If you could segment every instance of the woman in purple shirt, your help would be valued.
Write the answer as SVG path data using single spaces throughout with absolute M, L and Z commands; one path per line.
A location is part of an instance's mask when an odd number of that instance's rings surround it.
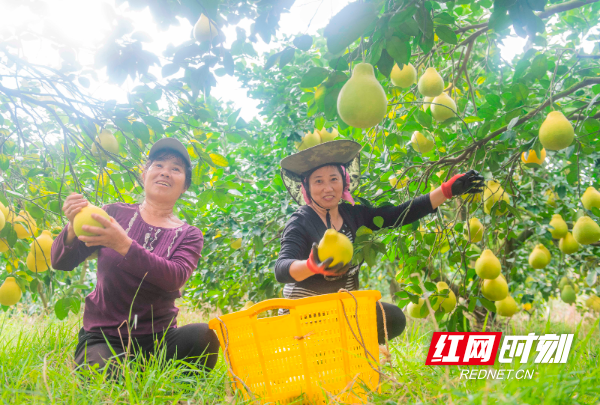
M 191 183 L 192 169 L 190 157 L 183 145 L 175 138 L 165 138 L 156 142 L 151 149 L 142 176 L 146 199 L 140 204 L 113 203 L 102 207 L 111 216 L 110 221 L 93 213 L 93 218 L 103 224 L 104 228 L 84 225 L 82 229 L 98 236 L 76 236 L 73 229 L 74 216 L 89 203 L 79 194 L 73 193 L 66 198 L 63 209 L 69 222 L 53 243 L 51 257 L 53 269 L 71 271 L 95 251 L 98 251 L 97 283 L 94 291 L 86 297 L 83 323 L 75 353 L 75 362 L 80 366 L 85 364 L 102 368 L 113 355 L 124 356 L 131 338 L 131 353 L 138 352 L 145 356 L 165 347 L 167 359 L 180 359 L 212 369 L 218 358 L 219 342 L 213 331 L 204 322 L 177 327 L 178 310 L 174 301 L 181 296 L 180 290 L 197 266 L 203 245 L 203 236 L 201 230 L 178 219 L 173 212 L 174 205 Z

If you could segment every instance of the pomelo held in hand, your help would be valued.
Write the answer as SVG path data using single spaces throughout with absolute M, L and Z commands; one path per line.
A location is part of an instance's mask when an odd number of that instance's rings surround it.
M 416 82 L 417 78 L 417 71 L 413 65 L 409 63 L 404 65 L 401 70 L 397 64 L 395 64 L 390 75 L 391 82 L 395 86 L 403 88 L 407 88 L 411 86 Z
M 551 228 L 550 231 L 554 239 L 560 239 L 566 236 L 568 232 L 568 228 L 566 223 L 560 214 L 554 214 L 549 224 Z
M 75 217 L 74 220 L 73 226 L 76 236 L 96 236 L 96 235 L 82 230 L 82 226 L 86 225 L 104 228 L 104 226 L 99 222 L 92 218 L 91 214 L 94 213 L 102 216 L 109 220 L 110 220 L 110 216 L 101 208 L 88 203 L 88 205 L 80 210 Z
M 431 151 L 435 146 L 434 142 L 426 137 L 420 131 L 415 131 L 411 138 L 411 145 L 414 150 L 419 153 L 427 153 Z
M 210 41 L 218 36 L 218 28 L 208 17 L 201 13 L 200 19 L 195 23 L 193 34 L 196 41 L 201 42 Z
M 560 111 L 552 111 L 547 116 L 545 120 L 540 127 L 539 132 L 539 139 L 541 144 L 548 150 L 557 151 L 566 148 L 573 142 L 574 136 L 574 130 L 572 125 Z
M 485 279 L 481 289 L 482 295 L 486 298 L 491 301 L 500 301 L 507 297 L 508 293 L 508 286 L 506 281 L 504 277 L 501 275 L 496 278 L 491 280 L 489 279 Z
M 17 303 L 21 298 L 22 292 L 16 281 L 14 277 L 7 277 L 6 279 L 0 288 L 0 305 L 11 306 Z
M 493 279 L 497 278 L 500 274 L 501 270 L 501 264 L 499 260 L 490 249 L 483 250 L 483 252 L 477 260 L 476 259 L 475 269 L 478 276 L 483 279 Z
M 446 120 L 457 116 L 457 107 L 453 99 L 446 93 L 443 93 L 433 99 L 431 106 L 431 110 L 433 118 L 438 122 L 442 122 Z
M 338 114 L 345 123 L 356 128 L 370 128 L 380 123 L 385 116 L 387 111 L 387 98 L 383 88 L 376 78 L 374 74 L 373 66 L 367 63 L 359 63 L 354 67 L 352 76 L 343 86 L 338 96 L 337 103 Z
M 328 229 L 325 233 L 318 246 L 318 252 L 319 260 L 322 262 L 330 258 L 334 258 L 330 266 L 334 266 L 339 263 L 347 264 L 351 261 L 353 254 L 353 246 L 351 241 L 343 234 L 333 229 Z
M 562 252 L 566 254 L 570 254 L 574 253 L 578 251 L 580 246 L 578 242 L 575 239 L 570 232 L 567 232 L 567 235 L 559 241 L 559 248 Z
M 600 209 L 600 192 L 593 187 L 588 187 L 582 196 L 581 200 L 585 209 L 590 210 L 594 207 Z
M 581 216 L 577 221 L 573 229 L 573 235 L 575 239 L 578 243 L 583 245 L 590 244 L 600 241 L 600 226 L 593 221 L 589 216 Z
M 439 74 L 435 68 L 431 67 L 430 66 L 420 78 L 418 82 L 418 89 L 420 93 L 424 96 L 429 97 L 436 97 L 442 94 L 444 87 L 444 83 L 443 79 Z

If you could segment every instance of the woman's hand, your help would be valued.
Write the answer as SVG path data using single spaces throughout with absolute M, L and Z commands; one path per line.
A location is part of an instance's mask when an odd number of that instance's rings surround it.
M 87 247 L 96 246 L 101 246 L 113 249 L 123 256 L 126 255 L 132 243 L 132 240 L 118 222 L 112 216 L 109 220 L 97 214 L 91 214 L 92 218 L 102 224 L 105 228 L 87 225 L 82 225 L 82 230 L 97 235 L 95 236 L 79 236 L 79 240 L 85 243 Z
M 306 263 L 309 270 L 313 273 L 318 274 L 322 274 L 326 276 L 340 276 L 346 273 L 349 269 L 351 263 L 344 264 L 340 262 L 335 265 L 330 267 L 331 263 L 333 262 L 333 258 L 328 258 L 322 262 L 319 261 L 318 250 L 317 244 L 313 243 L 312 249 L 309 257 Z

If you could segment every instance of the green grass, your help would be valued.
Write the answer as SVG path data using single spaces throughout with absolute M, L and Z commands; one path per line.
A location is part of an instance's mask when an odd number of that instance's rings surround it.
M 107 379 L 105 375 L 93 372 L 74 374 L 72 364 L 77 332 L 81 326 L 81 317 L 71 317 L 62 323 L 51 316 L 32 316 L 13 312 L 0 315 L 0 404 L 211 404 L 244 403 L 228 394 L 228 379 L 222 357 L 213 372 L 207 375 L 186 373 L 185 363 L 166 362 L 154 357 L 148 363 L 131 362 L 123 366 L 123 378 L 116 381 Z M 597 319 L 588 316 L 572 324 L 573 314 L 564 313 L 565 307 L 561 306 L 549 321 L 540 315 L 530 318 L 520 316 L 510 322 L 508 329 L 509 334 L 542 333 L 576 333 L 568 364 L 539 365 L 527 364 L 525 368 L 536 370 L 534 379 L 486 380 L 459 380 L 460 372 L 458 367 L 431 367 L 424 364 L 433 326 L 429 321 L 409 321 L 406 331 L 391 346 L 393 367 L 387 367 L 385 373 L 394 377 L 383 385 L 382 393 L 371 395 L 370 404 L 416 403 L 457 404 L 494 404 L 498 403 L 523 404 L 597 404 L 600 399 L 600 332 Z M 179 321 L 181 325 L 202 320 L 200 314 L 182 310 Z M 504 368 L 517 369 L 520 364 L 508 364 Z

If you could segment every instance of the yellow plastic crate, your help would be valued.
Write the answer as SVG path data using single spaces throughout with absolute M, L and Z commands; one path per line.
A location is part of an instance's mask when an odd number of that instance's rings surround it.
M 340 403 L 365 403 L 367 394 L 364 389 L 376 390 L 379 382 L 378 363 L 379 351 L 377 334 L 376 303 L 381 297 L 380 291 L 353 291 L 351 295 L 345 292 L 310 297 L 296 300 L 282 299 L 272 299 L 258 303 L 246 310 L 224 315 L 209 322 L 209 327 L 216 331 L 226 360 L 230 367 L 230 378 L 247 399 L 254 397 L 264 403 L 269 402 L 284 404 L 325 404 L 328 396 Z M 256 316 L 265 311 L 280 308 L 289 309 L 289 315 L 260 318 Z M 356 301 L 358 305 L 358 330 L 356 312 Z M 241 380 L 243 384 L 232 375 L 231 371 Z M 246 391 L 246 387 L 251 391 L 252 397 Z

